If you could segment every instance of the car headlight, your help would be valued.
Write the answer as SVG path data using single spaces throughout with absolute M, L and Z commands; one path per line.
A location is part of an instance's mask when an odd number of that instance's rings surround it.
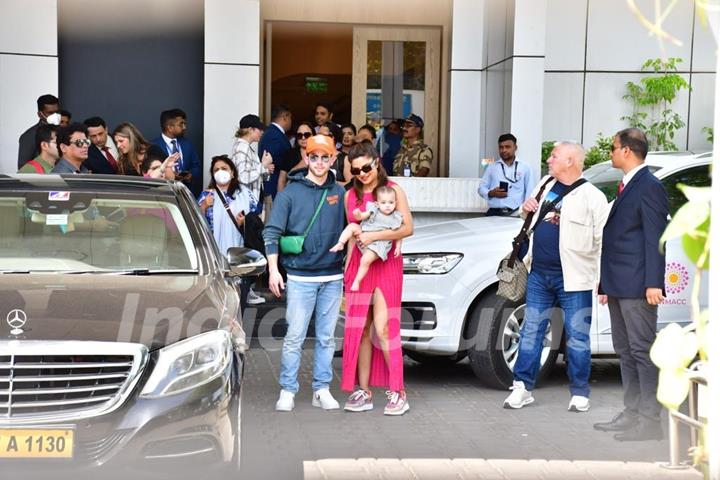
M 462 259 L 464 255 L 457 253 L 428 253 L 424 254 L 403 254 L 403 270 L 405 274 L 444 274 L 450 272 Z
M 181 341 L 158 350 L 158 357 L 153 371 L 143 389 L 141 396 L 146 397 L 156 397 L 180 393 L 200 386 L 213 380 L 222 374 L 230 363 L 233 355 L 232 341 L 229 333 L 225 331 L 211 331 Z

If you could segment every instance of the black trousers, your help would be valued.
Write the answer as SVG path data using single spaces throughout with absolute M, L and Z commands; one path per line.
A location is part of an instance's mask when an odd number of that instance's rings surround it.
M 656 398 L 658 382 L 658 369 L 650 359 L 649 350 L 656 336 L 658 307 L 647 303 L 645 298 L 637 299 L 608 297 L 608 305 L 611 319 L 612 337 L 614 348 L 620 359 L 621 372 L 624 394 L 624 403 L 626 411 L 630 414 L 639 414 L 647 418 L 659 421 L 659 416 L 662 408 Z
M 247 306 L 248 293 L 255 277 L 251 278 L 244 277 L 236 280 L 236 286 L 239 287 L 241 310 L 243 314 Z

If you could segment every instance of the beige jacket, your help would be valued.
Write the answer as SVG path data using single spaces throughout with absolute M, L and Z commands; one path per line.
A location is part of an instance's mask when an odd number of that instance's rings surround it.
M 563 197 L 560 218 L 559 246 L 565 291 L 577 291 L 592 290 L 597 286 L 599 279 L 599 263 L 603 229 L 609 213 L 610 207 L 604 194 L 591 183 L 587 182 Z M 532 261 L 533 236 L 531 236 L 529 250 L 523 261 L 530 271 Z M 547 185 L 540 200 L 540 206 L 557 181 L 552 179 Z M 531 196 L 536 197 L 540 187 L 550 176 L 545 176 L 533 191 Z M 539 220 L 536 214 L 531 223 L 531 227 Z

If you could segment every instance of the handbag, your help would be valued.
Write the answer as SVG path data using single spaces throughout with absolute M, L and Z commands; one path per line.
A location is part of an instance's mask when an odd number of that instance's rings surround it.
M 528 271 L 523 261 L 518 258 L 522 244 L 529 240 L 530 236 L 538 224 L 529 229 L 536 212 L 528 214 L 519 233 L 514 239 L 512 252 L 501 261 L 498 268 L 497 275 L 499 281 L 497 295 L 514 302 L 519 301 L 525 297 L 527 284 Z M 569 187 L 562 195 L 558 195 L 552 202 L 545 202 L 538 210 L 541 219 L 560 202 L 565 195 L 586 182 L 585 178 L 580 178 Z M 554 178 L 550 177 L 541 187 L 535 199 L 539 202 L 545 188 Z
M 281 253 L 296 255 L 302 252 L 304 241 L 317 218 L 327 195 L 327 189 L 324 189 L 320 201 L 310 222 L 303 235 L 281 236 L 279 240 L 279 246 Z
M 244 230 L 243 237 L 245 246 L 261 253 L 265 256 L 265 248 L 263 236 L 264 224 L 260 217 L 257 213 L 250 213 L 245 216 Z

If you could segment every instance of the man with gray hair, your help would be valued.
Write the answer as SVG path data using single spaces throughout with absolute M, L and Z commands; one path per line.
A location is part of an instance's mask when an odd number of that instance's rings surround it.
M 521 332 L 518 355 L 514 368 L 512 392 L 505 400 L 503 407 L 517 409 L 534 402 L 532 394 L 539 368 L 546 330 L 555 306 L 559 305 L 563 312 L 566 343 L 567 372 L 570 382 L 571 398 L 568 411 L 583 412 L 589 410 L 589 381 L 591 357 L 589 334 L 592 311 L 592 296 L 599 277 L 598 267 L 603 229 L 609 210 L 605 195 L 581 176 L 585 154 L 583 147 L 575 142 L 558 142 L 547 160 L 549 175 L 544 178 L 521 207 L 523 216 L 534 215 L 529 228 L 530 244 L 524 261 L 529 271 L 527 286 L 525 315 Z

